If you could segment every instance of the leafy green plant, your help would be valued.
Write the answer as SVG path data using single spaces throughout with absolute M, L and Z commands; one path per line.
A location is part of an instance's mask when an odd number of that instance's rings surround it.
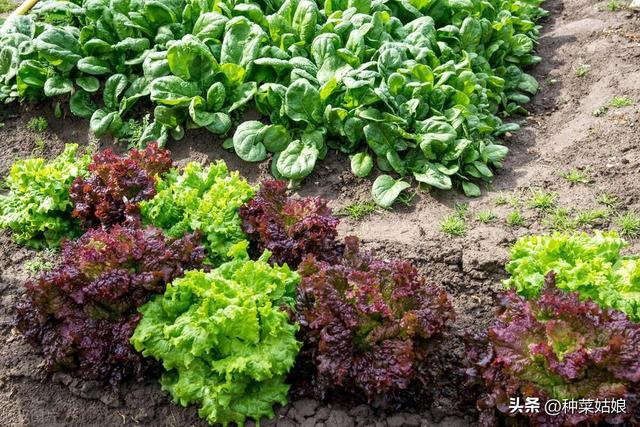
M 143 144 L 183 138 L 186 129 L 202 128 L 219 135 L 227 134 L 240 111 L 253 106 L 268 120 L 239 123 L 231 140 L 234 151 L 244 161 L 259 162 L 271 157 L 275 177 L 297 182 L 309 175 L 331 147 L 351 156 L 351 170 L 359 177 L 368 176 L 374 168 L 395 176 L 373 185 L 374 200 L 386 207 L 401 193 L 399 177 L 440 189 L 460 188 L 469 196 L 480 196 L 480 183 L 490 182 L 509 150 L 497 142 L 500 136 L 518 129 L 517 123 L 504 123 L 501 117 L 525 112 L 523 107 L 538 90 L 538 81 L 522 70 L 542 60 L 533 53 L 541 28 L 534 23 L 547 13 L 539 7 L 542 0 L 490 0 L 485 4 L 475 2 L 403 4 L 295 1 L 251 3 L 230 0 L 221 5 L 188 0 L 173 0 L 163 3 L 126 2 L 115 7 L 102 1 L 80 3 L 40 1 L 31 14 L 11 21 L 0 41 L 0 103 L 47 96 L 67 105 L 72 114 L 90 120 L 90 127 L 97 137 L 109 134 Z M 144 99 L 153 103 L 153 117 L 142 130 L 128 119 L 137 103 Z M 19 49 L 26 41 L 30 49 Z
M 520 227 L 524 225 L 525 221 L 524 217 L 520 209 L 515 209 L 508 213 L 505 220 L 507 225 L 511 227 Z
M 272 266 L 267 263 L 270 254 L 266 252 L 256 261 L 248 260 L 246 240 L 233 246 L 228 255 L 233 260 L 207 273 L 200 271 L 188 271 L 185 276 L 168 285 L 164 295 L 158 295 L 140 309 L 142 317 L 131 339 L 132 346 L 144 355 L 161 361 L 165 371 L 161 378 L 162 388 L 170 393 L 176 402 L 182 405 L 200 404 L 199 415 L 212 424 L 228 425 L 231 421 L 243 426 L 247 417 L 259 422 L 261 417 L 273 417 L 273 404 L 286 404 L 289 386 L 285 382 L 286 375 L 293 365 L 301 345 L 295 336 L 299 326 L 290 323 L 288 313 L 279 307 L 292 308 L 300 276 L 285 266 Z
M 604 308 L 614 308 L 623 312 L 636 321 L 640 319 L 640 262 L 637 256 L 625 257 L 621 252 L 628 244 L 614 232 L 596 232 L 592 236 L 585 233 L 566 234 L 556 233 L 551 235 L 535 236 L 527 236 L 518 240 L 511 249 L 511 260 L 505 268 L 512 276 L 504 283 L 509 287 L 513 288 L 520 294 L 528 298 L 535 298 L 542 289 L 545 274 L 553 270 L 556 274 L 556 284 L 559 289 L 578 292 L 582 300 L 590 298 Z
M 164 229 L 169 236 L 176 237 L 182 236 L 186 232 L 201 231 L 209 262 L 215 265 L 227 260 L 226 255 L 233 244 L 244 239 L 238 209 L 253 196 L 255 190 L 236 172 L 229 173 L 225 162 L 219 161 L 205 167 L 198 163 L 188 163 L 182 170 L 174 169 L 157 178 L 156 193 L 153 199 L 140 202 L 139 207 L 143 221 Z
M 562 173 L 561 176 L 569 182 L 573 184 L 590 184 L 592 181 L 588 174 L 575 168 L 574 168 Z
M 34 158 L 16 161 L 11 168 L 6 184 L 9 190 L 6 195 L 0 195 L 0 228 L 8 228 L 12 230 L 14 238 L 18 243 L 36 248 L 57 247 L 64 237 L 77 237 L 80 233 L 79 223 L 71 215 L 73 207 L 69 194 L 70 187 L 76 177 L 86 175 L 90 155 L 78 155 L 78 145 L 69 144 L 58 157 L 50 161 L 40 158 Z
M 358 201 L 349 204 L 341 209 L 340 214 L 348 216 L 351 220 L 355 221 L 359 221 L 367 217 L 375 212 L 379 209 L 378 205 L 372 201 Z
M 609 101 L 608 105 L 611 107 L 618 108 L 634 105 L 634 101 L 628 97 L 624 97 L 615 96 Z
M 456 214 L 446 216 L 441 222 L 440 225 L 440 230 L 444 233 L 454 236 L 459 237 L 465 236 L 467 232 L 467 228 L 465 220 Z
M 43 133 L 48 127 L 48 122 L 45 117 L 40 116 L 39 117 L 35 117 L 29 120 L 29 121 L 26 126 L 27 128 L 28 129 L 37 133 Z
M 543 211 L 549 210 L 555 206 L 558 195 L 557 193 L 544 191 L 543 189 L 531 189 L 531 194 L 528 201 L 528 205 L 533 208 Z
M 588 64 L 579 64 L 575 69 L 575 73 L 577 77 L 584 77 L 590 70 L 591 66 Z
M 631 238 L 635 238 L 640 236 L 640 216 L 633 212 L 624 212 L 626 213 L 617 216 L 615 220 L 616 225 L 621 235 L 625 237 Z
M 607 9 L 612 12 L 614 12 L 620 9 L 620 3 L 617 1 L 619 0 L 608 0 L 607 5 Z
M 494 222 L 497 220 L 497 215 L 491 211 L 487 210 L 485 210 L 477 213 L 476 218 L 477 221 L 481 223 L 486 224 Z

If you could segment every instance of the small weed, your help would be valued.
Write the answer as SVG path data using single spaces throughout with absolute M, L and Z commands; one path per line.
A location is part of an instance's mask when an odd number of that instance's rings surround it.
M 531 196 L 528 201 L 528 205 L 533 208 L 545 211 L 555 206 L 558 194 L 554 192 L 547 192 L 541 189 L 531 189 Z
M 511 227 L 519 227 L 524 225 L 524 217 L 519 209 L 516 209 L 508 214 L 506 218 L 506 223 Z
M 608 207 L 609 208 L 614 209 L 618 205 L 619 201 L 618 197 L 610 193 L 604 192 L 597 197 L 597 201 L 598 203 Z
M 456 236 L 460 237 L 466 235 L 467 230 L 465 220 L 456 213 L 444 218 L 440 224 L 440 229 L 443 233 L 448 234 L 452 236 Z
M 631 99 L 626 97 L 622 97 L 614 96 L 609 102 L 608 106 L 616 108 L 620 108 L 628 106 L 634 105 L 634 101 Z
M 45 117 L 39 116 L 41 117 L 35 117 L 30 120 L 27 124 L 27 129 L 28 129 L 37 133 L 41 133 L 45 131 L 48 127 L 48 123 Z
M 500 206 L 508 204 L 508 198 L 502 192 L 496 196 L 493 200 L 493 204 L 496 206 Z
M 508 203 L 511 207 L 516 208 L 517 208 L 521 207 L 522 203 L 522 198 L 520 193 L 514 192 L 514 194 L 509 198 Z
M 495 222 L 497 218 L 496 214 L 488 210 L 484 210 L 477 213 L 476 220 L 481 223 L 486 224 L 490 223 Z
M 459 202 L 455 202 L 454 204 L 454 208 L 455 214 L 461 218 L 461 219 L 465 219 L 468 215 L 469 207 L 468 203 Z
M 596 117 L 599 117 L 603 115 L 608 111 L 608 107 L 606 106 L 603 106 L 599 107 L 592 112 L 592 115 Z
M 359 201 L 350 204 L 346 206 L 341 210 L 341 214 L 347 216 L 351 219 L 355 221 L 359 221 L 367 217 L 376 211 L 379 207 L 372 201 Z
M 46 142 L 43 138 L 37 137 L 34 142 L 35 144 L 36 149 L 35 147 L 36 152 L 41 153 L 43 153 L 46 147 Z
M 609 11 L 614 12 L 620 9 L 620 3 L 616 0 L 609 0 L 607 4 L 607 8 Z
M 549 228 L 553 230 L 560 231 L 572 231 L 576 229 L 577 225 L 575 220 L 571 216 L 571 210 L 568 208 L 557 208 L 545 219 L 544 224 Z
M 640 216 L 632 212 L 627 212 L 618 216 L 615 221 L 618 229 L 621 236 L 629 238 L 635 238 L 640 236 Z
M 548 86 L 555 85 L 557 83 L 557 79 L 549 77 L 545 79 L 544 83 Z
M 1 129 L 5 127 L 5 123 L 4 122 L 0 122 L 0 129 Z
M 25 268 L 31 275 L 35 275 L 40 272 L 45 270 L 49 270 L 53 268 L 53 264 L 50 260 L 54 252 L 48 249 L 39 254 L 33 259 L 25 263 Z
M 415 197 L 417 193 L 416 191 L 407 191 L 402 193 L 398 196 L 397 201 L 403 204 L 408 207 L 412 204 Z
M 579 64 L 575 69 L 575 73 L 577 77 L 584 77 L 589 71 L 591 67 L 589 64 Z
M 578 213 L 575 221 L 578 225 L 583 226 L 591 226 L 597 223 L 608 219 L 609 215 L 608 211 L 604 209 L 591 209 Z
M 587 184 L 591 183 L 591 180 L 586 172 L 580 171 L 575 168 L 561 174 L 561 176 L 569 182 L 573 184 Z

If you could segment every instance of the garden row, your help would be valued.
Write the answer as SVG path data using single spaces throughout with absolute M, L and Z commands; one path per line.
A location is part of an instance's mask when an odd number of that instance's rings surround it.
M 201 416 L 211 423 L 243 423 L 248 418 L 272 417 L 274 403 L 287 404 L 288 378 L 300 392 L 318 398 L 339 393 L 377 405 L 401 404 L 415 391 L 425 397 L 435 375 L 430 357 L 434 347 L 446 345 L 447 327 L 454 319 L 451 297 L 440 287 L 430 283 L 408 262 L 382 260 L 360 249 L 357 237 L 337 238 L 337 220 L 322 199 L 288 197 L 284 181 L 264 181 L 257 190 L 220 162 L 206 166 L 191 162 L 181 169 L 173 167 L 169 153 L 153 144 L 120 157 L 109 150 L 83 156 L 71 145 L 55 160 L 31 159 L 16 161 L 7 180 L 8 193 L 0 197 L 0 227 L 12 229 L 16 241 L 35 247 L 62 245 L 61 263 L 31 280 L 16 308 L 15 326 L 44 356 L 48 370 L 64 370 L 117 387 L 122 381 L 151 376 L 162 366 L 161 386 L 181 405 L 199 404 Z M 628 409 L 622 414 L 570 413 L 550 419 L 538 414 L 523 414 L 539 425 L 602 421 L 619 422 L 636 417 L 640 380 L 640 266 L 639 258 L 620 255 L 625 243 L 613 233 L 525 237 L 515 244 L 507 269 L 511 274 L 495 323 L 482 335 L 470 338 L 467 344 L 467 375 L 480 388 L 478 404 L 483 423 L 491 426 L 496 416 L 508 415 L 508 398 L 577 399 L 626 399 Z
M 236 126 L 244 108 L 254 108 L 270 122 L 250 121 L 239 124 L 223 147 L 232 148 L 244 161 L 257 162 L 271 158 L 273 175 L 295 184 L 311 173 L 330 148 L 351 155 L 351 169 L 356 176 L 368 176 L 374 168 L 441 189 L 461 187 L 468 196 L 480 195 L 479 182 L 489 182 L 509 150 L 495 138 L 518 127 L 499 118 L 524 111 L 521 106 L 539 89 L 535 79 L 521 70 L 541 60 L 532 53 L 540 31 L 535 21 L 546 15 L 538 0 L 452 0 L 414 1 L 328 0 L 222 1 L 180 0 L 45 0 L 38 3 L 31 14 L 8 21 L 0 34 L 0 102 L 53 98 L 59 117 L 67 111 L 86 119 L 97 137 L 109 134 L 143 148 L 148 141 L 182 138 L 186 129 L 202 128 L 223 136 Z M 387 207 L 410 183 L 384 174 L 373 185 L 374 200 Z M 136 103 L 152 103 L 153 118 L 136 115 Z

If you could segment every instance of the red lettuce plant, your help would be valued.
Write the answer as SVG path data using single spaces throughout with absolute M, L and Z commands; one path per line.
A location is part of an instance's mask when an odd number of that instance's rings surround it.
M 129 340 L 140 318 L 137 308 L 146 302 L 152 294 L 164 292 L 165 284 L 182 275 L 185 270 L 199 267 L 204 257 L 204 250 L 198 235 L 190 234 L 178 239 L 168 239 L 159 228 L 149 227 L 145 229 L 130 228 L 117 225 L 108 230 L 91 230 L 76 241 L 68 241 L 63 244 L 63 259 L 60 267 L 44 273 L 26 285 L 26 292 L 17 305 L 14 324 L 30 343 L 43 350 L 46 368 L 51 371 L 62 369 L 76 371 L 84 379 L 104 380 L 115 386 L 127 377 L 139 377 L 143 371 L 143 358 L 132 349 Z
M 269 262 L 277 264 L 287 263 L 294 270 L 307 255 L 312 255 L 321 261 L 338 262 L 344 246 L 337 241 L 337 227 L 339 220 L 333 215 L 325 200 L 316 197 L 298 198 L 288 197 L 286 193 L 286 185 L 284 181 L 266 180 L 261 183 L 259 191 L 253 199 L 239 209 L 239 213 L 242 219 L 242 227 L 251 242 L 250 253 L 256 257 L 266 249 L 273 253 Z
M 595 425 L 601 422 L 620 424 L 637 416 L 640 387 L 640 324 L 631 322 L 624 313 L 611 309 L 603 309 L 590 300 L 581 302 L 578 293 L 566 293 L 556 289 L 554 273 L 549 273 L 540 297 L 529 301 L 511 291 L 504 293 L 498 318 L 485 334 L 471 339 L 467 347 L 470 366 L 468 370 L 471 379 L 482 386 L 484 391 L 477 403 L 483 425 L 495 425 L 500 414 L 528 419 L 530 425 L 553 426 L 585 424 Z M 545 402 L 553 398 L 562 404 L 583 399 L 625 399 L 625 412 L 616 414 L 581 410 L 570 405 L 558 415 L 547 415 L 544 410 Z M 509 399 L 518 399 L 523 403 L 528 398 L 538 398 L 541 406 L 538 412 L 510 414 L 517 409 Z
M 131 149 L 127 157 L 122 157 L 114 153 L 109 149 L 95 154 L 92 162 L 89 166 L 89 176 L 85 178 L 79 177 L 74 180 L 70 193 L 71 199 L 74 205 L 73 215 L 81 220 L 85 228 L 90 228 L 124 223 L 128 219 L 136 219 L 139 213 L 138 206 L 139 201 L 151 199 L 156 193 L 156 176 L 169 170 L 172 165 L 169 150 L 160 149 L 156 143 L 151 143 L 143 150 Z
M 317 396 L 323 397 L 328 390 L 341 390 L 366 397 L 369 402 L 384 403 L 382 399 L 407 389 L 414 380 L 429 381 L 424 373 L 428 371 L 430 341 L 455 316 L 448 294 L 438 286 L 430 285 L 408 261 L 385 261 L 374 258 L 370 252 L 359 251 L 358 238 L 346 237 L 344 255 L 340 262 L 333 264 L 309 257 L 298 267 L 302 280 L 298 291 L 296 320 L 301 324 L 301 336 L 306 344 L 301 355 L 302 362 L 315 369 L 313 382 Z

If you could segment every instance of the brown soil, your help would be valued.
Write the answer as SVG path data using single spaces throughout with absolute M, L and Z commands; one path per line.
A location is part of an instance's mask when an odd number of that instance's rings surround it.
M 503 267 L 511 244 L 521 235 L 549 230 L 549 217 L 526 205 L 532 187 L 558 192 L 558 206 L 578 210 L 598 208 L 597 196 L 607 191 L 620 199 L 619 211 L 640 211 L 640 111 L 640 14 L 628 11 L 608 12 L 604 2 L 594 4 L 587 0 L 551 0 L 545 5 L 552 14 L 545 21 L 538 51 L 544 62 L 530 71 L 541 81 L 541 90 L 529 107 L 531 115 L 520 119 L 523 129 L 505 140 L 511 151 L 503 169 L 497 175 L 492 188 L 478 199 L 470 200 L 454 192 L 419 192 L 408 206 L 374 213 L 360 222 L 344 217 L 340 229 L 343 234 L 354 234 L 362 238 L 366 247 L 385 257 L 401 257 L 413 261 L 432 281 L 444 284 L 454 298 L 458 319 L 451 329 L 452 336 L 434 357 L 434 364 L 442 374 L 432 388 L 432 399 L 399 413 L 384 413 L 363 405 L 336 406 L 303 399 L 279 409 L 277 418 L 262 425 L 347 426 L 407 426 L 430 425 L 465 426 L 474 424 L 473 392 L 465 387 L 461 370 L 464 353 L 462 341 L 465 331 L 477 331 L 489 325 L 495 304 L 494 297 L 506 275 Z M 195 408 L 174 407 L 155 381 L 124 386 L 117 395 L 96 384 L 81 381 L 66 374 L 46 375 L 41 369 L 41 357 L 10 330 L 12 308 L 30 274 L 27 265 L 44 256 L 15 245 L 6 231 L 0 235 L 0 330 L 4 342 L 0 349 L 0 424 L 11 426 L 165 426 L 206 425 L 197 417 Z M 86 122 L 70 118 L 54 120 L 51 105 L 42 103 L 38 107 L 6 108 L 0 114 L 5 127 L 0 130 L 0 175 L 5 175 L 14 159 L 40 154 L 51 157 L 61 151 L 64 142 L 91 143 Z M 332 200 L 332 205 L 337 211 L 353 202 L 369 199 L 370 180 L 358 180 L 348 173 L 348 159 L 331 153 L 299 190 L 302 195 L 320 195 Z M 191 133 L 185 140 L 169 144 L 176 160 L 210 160 L 222 158 L 253 182 L 266 174 L 264 165 L 248 165 L 220 147 L 220 142 L 205 133 Z M 454 202 L 469 203 L 468 234 L 463 238 L 448 237 L 439 230 L 440 220 L 453 212 Z M 637 105 L 610 110 L 596 118 L 592 112 L 617 95 L 635 99 Z M 44 114 L 51 125 L 42 136 L 27 130 L 25 125 L 30 118 Z M 590 184 L 572 184 L 559 175 L 572 168 L 583 172 L 592 179 Z M 505 224 L 508 213 L 520 209 L 526 224 L 514 228 Z M 474 219 L 480 210 L 492 210 L 499 218 L 492 224 L 482 224 Z M 574 70 L 583 63 L 590 66 L 588 73 L 580 78 Z M 597 228 L 615 228 L 615 220 L 604 220 Z M 504 195 L 510 203 L 496 207 L 496 201 Z M 630 250 L 640 251 L 640 243 L 635 239 Z M 37 139 L 44 139 L 44 148 L 38 149 Z

